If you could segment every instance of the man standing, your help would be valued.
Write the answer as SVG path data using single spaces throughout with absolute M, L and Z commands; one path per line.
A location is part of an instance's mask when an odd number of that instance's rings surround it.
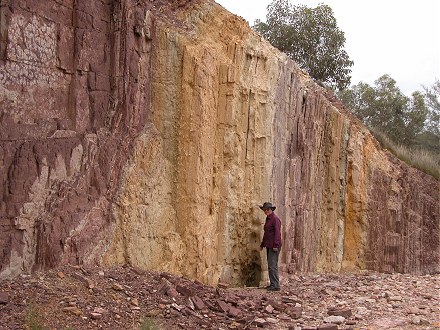
M 273 211 L 277 208 L 270 203 L 271 202 L 266 202 L 259 208 L 263 210 L 266 216 L 266 219 L 264 227 L 264 234 L 263 239 L 260 245 L 261 251 L 265 246 L 267 250 L 268 273 L 269 272 L 270 285 L 266 289 L 270 291 L 280 291 L 280 286 L 278 272 L 278 259 L 282 243 L 281 240 L 281 220 L 277 217 Z

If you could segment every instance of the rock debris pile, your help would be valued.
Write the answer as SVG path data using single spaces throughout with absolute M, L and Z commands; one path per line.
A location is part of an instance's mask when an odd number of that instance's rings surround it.
M 154 329 L 290 329 L 294 330 L 353 329 L 440 329 L 440 279 L 438 275 L 426 275 L 422 276 L 365 272 L 360 274 L 317 274 L 297 275 L 282 278 L 283 285 L 281 292 L 269 292 L 260 288 L 231 288 L 221 283 L 216 287 L 207 286 L 199 282 L 166 273 L 148 272 L 129 267 L 110 268 L 84 268 L 77 266 L 68 266 L 41 273 L 21 276 L 15 279 L 0 282 L 0 329 L 22 329 L 36 324 L 51 329 Z

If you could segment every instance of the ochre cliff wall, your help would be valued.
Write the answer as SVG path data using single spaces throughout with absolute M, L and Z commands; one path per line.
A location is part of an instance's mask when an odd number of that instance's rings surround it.
M 303 271 L 354 271 L 362 269 L 419 273 L 439 272 L 439 182 L 432 177 L 409 167 L 381 148 L 371 134 L 327 92 L 317 85 L 290 60 L 252 32 L 245 22 L 211 1 L 151 1 L 145 4 L 132 0 L 80 0 L 18 1 L 1 1 L 0 96 L 0 176 L 1 182 L 0 277 L 7 277 L 64 263 L 101 264 L 105 265 L 129 263 L 144 268 L 164 270 L 199 279 L 208 283 L 256 284 L 262 277 L 260 269 L 265 259 L 259 248 L 264 216 L 257 206 L 266 200 L 274 202 L 283 224 L 282 270 L 286 272 Z
M 126 31 L 135 25 L 135 19 L 124 14 L 127 4 L 110 1 L 75 1 L 71 0 L 27 1 L 1 1 L 0 96 L 0 178 L 1 182 L 0 277 L 14 276 L 20 273 L 54 266 L 60 263 L 98 263 L 106 250 L 114 228 L 113 205 L 121 183 L 121 174 L 132 152 L 134 141 L 146 124 L 149 94 L 146 86 L 149 64 L 136 60 L 137 55 L 147 53 L 148 40 L 136 45 L 133 30 Z

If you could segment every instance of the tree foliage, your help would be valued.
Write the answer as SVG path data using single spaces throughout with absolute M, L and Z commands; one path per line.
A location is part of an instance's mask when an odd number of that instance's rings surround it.
M 346 106 L 368 126 L 373 129 L 385 133 L 390 139 L 396 143 L 408 146 L 421 146 L 427 149 L 436 150 L 440 148 L 438 144 L 439 137 L 438 132 L 439 104 L 439 97 L 440 85 L 438 82 L 430 89 L 426 88 L 424 93 L 416 91 L 409 97 L 405 96 L 396 85 L 396 81 L 388 75 L 384 75 L 375 81 L 375 87 L 362 82 L 338 93 L 339 97 Z
M 351 78 L 351 67 L 353 63 L 344 49 L 345 39 L 344 33 L 339 29 L 332 10 L 329 6 L 321 4 L 314 8 L 309 8 L 304 5 L 291 6 L 288 0 L 274 0 L 268 7 L 266 22 L 256 21 L 253 28 L 271 43 L 275 47 L 285 53 L 296 62 L 313 78 L 331 87 L 342 89 L 349 86 Z
M 436 79 L 436 82 L 430 87 L 424 87 L 425 97 L 426 102 L 428 109 L 427 120 L 426 124 L 427 130 L 435 134 L 440 135 L 440 81 Z

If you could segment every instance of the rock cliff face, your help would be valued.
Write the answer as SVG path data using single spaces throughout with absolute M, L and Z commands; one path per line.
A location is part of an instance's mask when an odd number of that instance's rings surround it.
M 198 279 L 208 283 L 255 284 L 262 278 L 265 256 L 258 250 L 264 217 L 257 205 L 272 200 L 283 223 L 282 271 L 304 271 L 338 272 L 365 269 L 390 272 L 430 273 L 439 271 L 439 181 L 406 165 L 381 148 L 367 130 L 327 92 L 317 85 L 290 60 L 254 33 L 243 20 L 229 13 L 212 1 L 192 0 L 139 2 L 134 0 L 7 0 L 0 2 L 0 222 L 0 279 L 68 263 L 112 265 L 127 263 L 147 269 L 164 270 Z

